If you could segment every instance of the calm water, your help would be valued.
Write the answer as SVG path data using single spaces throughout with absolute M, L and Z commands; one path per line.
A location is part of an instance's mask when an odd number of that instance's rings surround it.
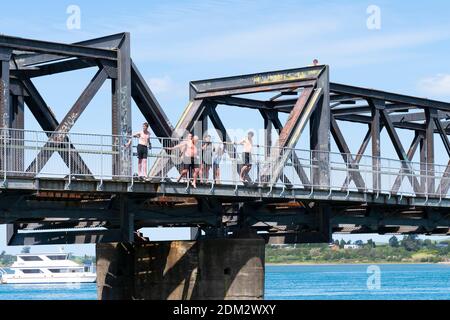
M 302 299 L 331 299 L 335 300 L 342 299 L 398 299 L 402 300 L 413 299 L 450 299 L 450 265 L 425 265 L 379 265 L 381 273 L 381 288 L 373 290 L 367 289 L 367 280 L 369 276 L 367 272 L 368 265 L 301 266 L 266 266 L 266 299 L 289 299 L 293 300 Z M 56 285 L 0 285 L 0 299 L 8 300 L 23 299 L 35 299 L 54 300 L 63 299 L 92 300 L 96 299 L 96 284 L 66 285 L 54 284 Z

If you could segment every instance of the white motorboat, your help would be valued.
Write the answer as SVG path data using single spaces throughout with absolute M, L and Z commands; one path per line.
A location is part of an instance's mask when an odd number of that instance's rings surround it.
M 73 261 L 69 260 L 67 253 L 50 253 L 48 254 L 20 254 L 16 256 L 17 260 L 7 269 L 0 269 L 0 283 L 5 284 L 21 284 L 30 283 L 34 284 L 53 283 L 91 283 L 96 281 L 96 274 L 93 270 L 93 266 L 82 266 Z

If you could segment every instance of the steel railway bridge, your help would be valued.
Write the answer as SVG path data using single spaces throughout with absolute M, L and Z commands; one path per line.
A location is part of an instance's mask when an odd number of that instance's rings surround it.
M 324 65 L 190 82 L 190 101 L 177 124 L 172 125 L 130 56 L 130 34 L 123 33 L 67 45 L 0 35 L 0 224 L 7 224 L 7 244 L 12 245 L 87 243 L 130 243 L 142 241 L 135 232 L 143 227 L 191 227 L 193 239 L 228 239 L 243 234 L 257 234 L 270 243 L 297 243 L 330 242 L 332 233 L 427 234 L 449 235 L 450 179 L 450 164 L 435 164 L 435 138 L 441 140 L 450 159 L 449 125 L 450 103 L 329 82 L 329 66 Z M 194 189 L 185 181 L 175 182 L 179 172 L 181 155 L 166 148 L 184 140 L 188 131 L 202 137 L 212 129 L 219 136 L 213 143 L 224 148 L 220 181 L 215 181 L 211 175 Z M 261 116 L 265 134 L 264 146 L 255 146 L 252 157 L 251 183 L 240 183 L 239 171 L 242 166 L 241 147 L 232 141 L 218 111 L 223 105 L 233 109 L 238 117 L 240 108 L 255 109 Z M 99 70 L 60 122 L 34 84 L 32 79 L 87 68 Z M 111 133 L 107 135 L 74 133 L 71 129 L 105 82 L 111 85 Z M 154 133 L 149 160 L 148 180 L 142 181 L 135 176 L 135 149 L 124 146 L 132 134 L 131 108 L 133 100 Z M 366 126 L 359 149 L 353 154 L 340 125 L 351 126 L 357 124 Z M 384 129 L 398 157 L 392 160 L 381 148 L 381 134 Z M 24 123 L 24 108 L 28 108 L 43 130 L 29 131 Z M 414 134 L 409 149 L 405 147 L 398 130 L 408 130 Z M 309 146 L 299 146 L 299 140 L 306 128 L 309 134 Z M 413 161 L 416 152 L 420 152 L 420 162 Z M 286 123 L 281 122 L 282 114 L 288 114 Z M 330 150 L 333 139 L 338 151 Z

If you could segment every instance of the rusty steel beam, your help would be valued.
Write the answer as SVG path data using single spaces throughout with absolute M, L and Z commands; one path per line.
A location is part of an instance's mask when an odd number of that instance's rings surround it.
M 334 83 L 330 83 L 330 91 L 335 93 L 352 95 L 362 97 L 369 99 L 375 99 L 397 103 L 407 104 L 408 105 L 426 108 L 433 108 L 445 111 L 450 111 L 450 103 L 427 99 L 398 94 L 377 90 Z
M 330 130 L 331 114 L 329 97 L 330 93 L 329 72 L 329 67 L 326 66 L 317 81 L 317 88 L 321 90 L 322 94 L 316 108 L 311 116 L 310 125 L 310 149 L 312 153 L 312 163 L 313 167 L 311 179 L 314 186 L 320 188 L 324 188 L 326 189 L 330 187 L 330 172 L 329 163 L 330 141 Z
M 73 59 L 67 61 L 57 62 L 40 66 L 15 70 L 11 69 L 11 75 L 19 79 L 27 79 L 39 77 L 44 76 L 48 76 L 54 74 L 84 69 L 93 67 L 98 66 L 96 62 L 91 60 Z
M 352 101 L 363 100 L 364 98 L 346 94 L 330 94 L 330 101 L 333 102 L 348 102 Z
M 41 150 L 26 170 L 28 172 L 37 173 L 41 171 L 57 148 L 61 148 L 60 146 L 65 143 L 67 134 L 81 115 L 82 113 L 108 77 L 106 70 L 101 68 L 96 74 L 81 95 L 67 114 L 51 135 L 48 141 Z M 88 172 L 84 173 L 88 175 Z
M 190 82 L 190 100 L 219 96 L 225 96 L 239 94 L 244 94 L 267 91 L 291 89 L 298 87 L 310 86 L 314 84 L 316 79 L 319 77 L 325 68 L 325 66 L 310 67 L 259 73 L 236 76 L 196 81 Z
M 0 48 L 0 141 L 2 141 L 0 148 L 0 168 L 6 172 L 7 168 L 7 163 L 12 161 L 8 161 L 10 158 L 10 152 L 7 147 L 5 149 L 5 143 L 8 141 L 10 133 L 9 129 L 10 125 L 10 111 L 10 67 L 9 63 L 11 55 L 11 50 L 6 48 Z
M 9 63 L 12 51 L 9 49 L 0 47 L 0 128 L 5 129 L 9 127 L 10 117 L 10 104 L 9 100 L 10 96 L 10 67 Z
M 52 63 L 59 60 L 67 59 L 71 55 L 67 56 L 68 57 L 46 53 L 40 54 L 23 53 L 15 55 L 14 66 L 16 65 L 20 68 L 41 64 L 45 64 Z M 125 35 L 124 33 L 115 34 L 102 37 L 79 42 L 73 43 L 71 45 L 89 47 L 101 49 L 113 50 L 118 48 L 123 39 Z
M 425 121 L 427 120 L 426 115 L 426 109 L 425 112 L 408 113 L 406 114 L 391 115 L 390 117 L 393 122 L 408 122 Z M 434 117 L 438 119 L 446 119 L 450 118 L 450 113 L 448 112 L 441 111 L 437 110 Z
M 28 39 L 8 36 L 4 35 L 0 35 L 0 47 L 13 49 L 14 50 L 58 55 L 60 56 L 79 57 L 95 59 L 113 60 L 117 60 L 117 52 L 113 50 L 90 47 L 78 45 L 74 45 L 52 42 Z
M 77 244 L 100 243 L 120 242 L 123 241 L 120 229 L 98 230 L 86 230 L 78 229 L 80 230 L 66 231 L 62 231 L 58 230 L 46 232 L 36 232 L 16 233 L 8 235 L 9 239 L 8 245 L 11 246 L 21 245 L 22 246 L 60 244 Z
M 131 109 L 131 98 L 132 89 L 131 78 L 130 37 L 130 33 L 125 33 L 121 43 L 118 48 L 117 74 L 117 78 L 111 79 L 112 97 L 112 135 L 115 136 L 113 150 L 114 154 L 112 164 L 112 171 L 114 176 L 132 176 L 132 148 L 126 148 L 122 147 L 128 142 L 132 134 Z
M 434 194 L 435 190 L 434 165 L 435 160 L 434 149 L 434 135 L 435 129 L 434 120 L 437 116 L 437 110 L 429 108 L 425 109 L 425 128 L 424 141 L 426 144 L 426 158 L 424 162 L 425 164 L 425 171 L 421 171 L 421 173 L 426 172 L 426 177 L 425 181 L 426 185 L 426 188 L 421 187 L 429 194 Z M 421 185 L 424 186 L 424 184 Z
M 291 152 L 291 160 L 295 170 L 305 188 L 309 188 L 311 185 L 311 183 L 296 153 L 297 152 Z M 260 110 L 261 114 L 262 114 L 263 118 L 269 120 L 276 130 L 280 134 L 283 129 L 283 126 L 277 115 L 275 111 L 268 111 Z M 270 149 L 265 151 L 267 151 L 266 159 L 270 159 Z M 283 177 L 284 181 L 290 180 L 284 175 Z
M 371 116 L 357 115 L 335 115 L 336 120 L 358 123 L 366 124 L 370 124 L 373 119 Z M 401 122 L 392 122 L 395 128 L 403 129 L 415 131 L 425 132 L 426 129 L 424 125 L 425 124 L 409 122 L 405 122 L 399 121 Z M 450 134 L 450 121 L 441 121 L 442 126 L 447 134 Z M 438 130 L 435 130 L 435 133 L 439 134 Z
M 196 99 L 204 99 L 211 98 L 219 96 L 234 95 L 239 95 L 259 93 L 276 91 L 280 91 L 286 89 L 297 89 L 301 88 L 310 87 L 315 84 L 315 80 L 309 80 L 307 81 L 299 81 L 286 83 L 267 85 L 260 86 L 256 87 L 252 87 L 240 89 L 232 89 L 224 91 L 215 92 L 211 92 L 201 93 L 195 94 Z
M 264 152 L 264 156 L 267 161 L 270 157 L 270 151 L 273 143 L 272 142 L 272 135 L 273 121 L 268 117 L 266 113 L 265 113 L 260 110 L 264 121 L 264 147 L 265 145 Z
M 381 152 L 380 141 L 381 125 L 380 114 L 380 110 L 385 107 L 385 102 L 383 101 L 373 99 L 369 99 L 368 102 L 372 109 L 372 115 L 370 127 L 371 129 L 372 153 L 372 159 L 373 181 L 373 190 L 377 192 L 380 188 L 381 175 L 380 170 L 380 160 Z
M 271 184 L 273 184 L 277 181 L 288 158 L 292 152 L 284 152 L 285 148 L 289 149 L 293 149 L 313 112 L 319 100 L 323 90 L 320 88 L 315 89 L 308 87 L 303 90 L 285 125 L 281 131 L 278 139 L 271 152 L 270 161 L 263 169 L 262 180 Z
M 216 96 L 218 97 L 210 98 L 210 100 L 218 104 L 230 106 L 245 107 L 245 108 L 256 109 L 260 110 L 261 109 L 266 109 L 270 110 L 272 109 L 268 106 L 266 102 L 264 101 L 257 100 L 231 96 Z
M 333 108 L 332 111 L 333 115 L 343 115 L 366 114 L 370 114 L 372 109 L 371 105 L 364 105 L 362 106 L 349 107 L 337 108 Z M 404 104 L 399 104 L 395 103 L 393 104 L 386 104 L 385 109 L 389 112 L 397 112 L 405 110 L 414 109 L 418 107 L 411 106 Z M 398 122 L 403 121 L 403 118 L 401 118 L 401 115 L 391 115 L 392 122 Z M 405 120 L 406 121 L 417 121 L 415 120 Z

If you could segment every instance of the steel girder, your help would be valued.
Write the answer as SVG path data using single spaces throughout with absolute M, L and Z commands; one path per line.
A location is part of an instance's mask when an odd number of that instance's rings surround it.
M 99 66 L 102 70 L 102 76 L 106 74 L 113 84 L 113 116 L 112 133 L 120 136 L 131 135 L 131 99 L 132 97 L 157 136 L 164 137 L 171 137 L 173 129 L 170 124 L 167 117 L 140 73 L 137 67 L 131 60 L 129 52 L 129 33 L 119 33 L 112 35 L 71 44 L 66 44 L 19 38 L 7 36 L 0 36 L 0 60 L 2 64 L 4 94 L 0 103 L 1 115 L 6 117 L 5 123 L 9 121 L 9 98 L 8 91 L 18 96 L 20 101 L 24 98 L 25 102 L 43 129 L 47 131 L 54 131 L 63 124 L 59 124 L 50 109 L 46 104 L 30 80 L 32 78 Z M 116 148 L 119 155 L 113 165 L 115 174 L 129 174 L 131 169 L 130 151 L 122 148 Z M 76 172 L 90 173 L 89 169 L 65 136 L 64 144 L 70 146 L 73 156 L 69 165 L 63 150 L 61 155 L 67 165 Z M 82 95 L 78 104 L 89 98 Z M 117 141 L 118 146 L 125 141 Z
M 190 82 L 190 96 L 191 100 L 174 129 L 172 137 L 179 139 L 187 132 L 194 130 L 205 117 L 209 117 L 224 142 L 231 142 L 217 113 L 214 109 L 217 104 L 251 108 L 263 110 L 273 110 L 270 105 L 271 101 L 261 101 L 236 96 L 247 94 L 252 94 L 272 91 L 281 93 L 273 99 L 288 92 L 295 93 L 302 90 L 301 96 L 298 100 L 295 110 L 293 110 L 286 126 L 280 129 L 280 138 L 274 146 L 269 162 L 277 165 L 265 167 L 267 182 L 275 183 L 282 172 L 282 167 L 287 160 L 294 156 L 279 151 L 286 147 L 293 148 L 297 142 L 303 129 L 311 116 L 315 115 L 318 135 L 312 138 L 318 151 L 315 155 L 317 164 L 329 163 L 318 158 L 326 156 L 324 151 L 329 151 L 329 112 L 328 105 L 329 101 L 328 86 L 329 78 L 327 65 L 310 67 L 228 77 L 196 81 Z M 150 176 L 158 176 L 164 172 L 168 172 L 173 166 L 169 157 L 158 159 L 150 171 Z M 318 167 L 312 172 L 318 184 L 325 185 L 328 178 L 318 172 L 322 169 Z M 228 152 L 235 155 L 235 148 L 227 143 Z M 318 107 L 316 112 L 316 107 L 320 102 L 323 106 Z M 306 175 L 301 176 L 305 179 Z
M 66 115 L 60 124 L 59 124 L 51 135 L 48 141 L 32 162 L 27 169 L 27 172 L 35 173 L 41 171 L 48 161 L 53 153 L 56 150 L 67 141 L 67 134 L 81 115 L 100 88 L 109 76 L 103 68 L 98 71 L 84 91 Z M 70 161 L 68 158 L 65 162 Z

